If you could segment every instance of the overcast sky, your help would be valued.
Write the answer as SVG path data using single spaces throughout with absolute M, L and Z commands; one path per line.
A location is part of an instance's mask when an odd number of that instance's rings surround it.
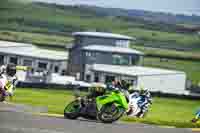
M 121 8 L 132 9 L 140 9 L 154 11 L 158 11 L 174 13 L 189 14 L 189 15 L 193 14 L 197 14 L 200 15 L 200 0 L 33 0 L 35 1 L 39 1 L 55 3 L 62 4 L 83 4 L 100 6 L 107 7 Z

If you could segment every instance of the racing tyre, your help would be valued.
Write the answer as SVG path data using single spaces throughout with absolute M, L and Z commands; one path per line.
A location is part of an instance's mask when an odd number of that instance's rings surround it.
M 98 114 L 98 119 L 104 123 L 111 123 L 116 121 L 123 116 L 123 115 L 125 111 L 125 109 L 121 107 L 117 107 L 113 104 L 105 104 L 107 105 L 103 105 Z
M 64 117 L 70 119 L 77 119 L 79 116 L 80 109 L 80 105 L 79 101 L 74 101 L 70 103 L 65 107 L 64 112 Z

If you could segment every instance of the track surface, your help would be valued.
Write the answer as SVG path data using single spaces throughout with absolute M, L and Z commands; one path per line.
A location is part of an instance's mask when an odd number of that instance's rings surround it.
M 82 120 L 68 120 L 63 118 L 59 118 L 43 116 L 39 116 L 33 115 L 26 113 L 6 110 L 2 110 L 1 106 L 0 108 L 0 133 L 113 133 L 165 133 L 192 133 L 192 131 L 188 129 L 165 128 L 161 128 L 156 126 L 152 126 L 143 124 L 131 124 L 121 123 L 107 124 L 99 123 L 94 121 Z

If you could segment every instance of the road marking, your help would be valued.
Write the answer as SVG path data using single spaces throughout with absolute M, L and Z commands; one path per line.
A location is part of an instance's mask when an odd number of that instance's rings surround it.
M 159 126 L 157 127 L 164 128 L 175 128 L 177 127 L 171 126 Z
M 195 132 L 200 132 L 200 128 L 192 128 L 192 131 Z
M 35 115 L 46 116 L 52 117 L 56 117 L 63 118 L 64 116 L 65 115 L 58 114 L 44 113 L 35 113 Z

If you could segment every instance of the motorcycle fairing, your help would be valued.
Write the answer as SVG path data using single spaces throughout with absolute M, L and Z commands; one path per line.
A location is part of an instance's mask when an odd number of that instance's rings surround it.
M 122 107 L 126 109 L 128 109 L 128 104 L 126 98 L 122 92 L 111 92 L 111 93 L 106 95 L 97 97 L 96 100 L 97 105 L 97 109 L 100 110 L 103 104 L 104 105 L 109 103 L 113 103 L 118 107 Z

